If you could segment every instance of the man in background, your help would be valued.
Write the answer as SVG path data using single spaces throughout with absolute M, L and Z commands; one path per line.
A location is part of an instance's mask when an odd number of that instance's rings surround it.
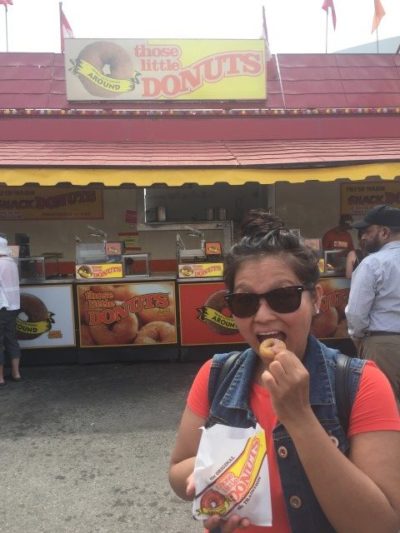
M 323 235 L 322 240 L 322 246 L 324 250 L 346 250 L 346 254 L 347 253 L 354 248 L 352 236 L 349 230 L 351 229 L 352 215 L 341 215 L 340 217 L 338 226 L 335 227 L 329 230 Z
M 20 306 L 20 294 L 18 268 L 11 255 L 7 240 L 0 236 L 0 386 L 5 386 L 4 373 L 5 354 L 11 358 L 11 379 L 15 381 L 20 381 L 21 379 L 19 368 L 21 352 L 16 336 L 16 320 Z
M 400 209 L 385 205 L 379 205 L 367 212 L 364 219 L 351 225 L 356 229 L 363 230 L 361 238 L 369 255 L 365 257 L 353 274 L 346 313 L 349 335 L 353 340 L 361 357 L 375 361 L 388 378 L 398 399 L 400 399 Z

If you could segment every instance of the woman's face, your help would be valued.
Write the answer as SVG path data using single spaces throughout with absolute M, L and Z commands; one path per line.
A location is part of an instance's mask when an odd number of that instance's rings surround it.
M 260 301 L 260 305 L 257 313 L 248 318 L 233 317 L 242 336 L 258 354 L 259 346 L 263 339 L 269 337 L 279 338 L 285 342 L 288 349 L 302 359 L 305 351 L 312 318 L 319 308 L 322 295 L 322 286 L 317 285 L 314 293 L 303 291 L 300 306 L 296 311 L 288 313 L 280 313 L 273 310 L 263 297 Z M 246 260 L 240 266 L 235 276 L 234 292 L 245 292 L 261 294 L 279 288 L 302 284 L 293 271 L 282 258 L 275 256 Z

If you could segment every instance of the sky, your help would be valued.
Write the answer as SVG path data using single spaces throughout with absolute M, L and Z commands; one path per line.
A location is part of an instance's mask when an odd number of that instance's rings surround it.
M 321 7 L 324 0 L 116 0 L 63 0 L 63 9 L 76 38 L 212 38 L 257 39 L 262 36 L 262 5 L 265 5 L 270 48 L 273 53 L 325 53 L 326 16 Z M 8 7 L 8 50 L 16 52 L 60 52 L 59 19 L 59 0 L 13 0 L 13 5 Z M 334 0 L 337 18 L 336 32 L 329 17 L 328 51 L 332 52 L 376 40 L 376 35 L 370 33 L 374 11 L 374 0 Z M 379 39 L 400 36 L 400 0 L 381 0 L 386 12 L 379 27 Z M 0 4 L 0 52 L 6 51 L 5 8 Z

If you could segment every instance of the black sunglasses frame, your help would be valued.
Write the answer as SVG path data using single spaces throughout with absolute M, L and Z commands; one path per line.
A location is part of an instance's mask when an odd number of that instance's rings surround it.
M 232 314 L 239 318 L 249 318 L 257 313 L 260 306 L 260 301 L 263 297 L 267 302 L 270 308 L 275 312 L 283 314 L 294 312 L 300 307 L 302 298 L 302 292 L 315 289 L 313 285 L 295 285 L 293 286 L 281 287 L 261 294 L 253 293 L 228 293 L 225 295 L 225 299 Z M 239 312 L 233 301 L 234 298 L 241 300 L 248 299 L 244 312 Z M 287 295 L 289 291 L 292 299 L 295 297 L 293 304 L 288 306 L 288 300 Z

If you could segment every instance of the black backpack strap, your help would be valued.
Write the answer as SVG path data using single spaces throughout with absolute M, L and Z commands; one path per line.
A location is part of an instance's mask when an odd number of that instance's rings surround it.
M 347 434 L 352 406 L 352 400 L 350 396 L 350 370 L 351 358 L 340 353 L 337 358 L 336 366 L 335 385 L 335 392 L 338 414 L 340 422 L 346 434 Z

